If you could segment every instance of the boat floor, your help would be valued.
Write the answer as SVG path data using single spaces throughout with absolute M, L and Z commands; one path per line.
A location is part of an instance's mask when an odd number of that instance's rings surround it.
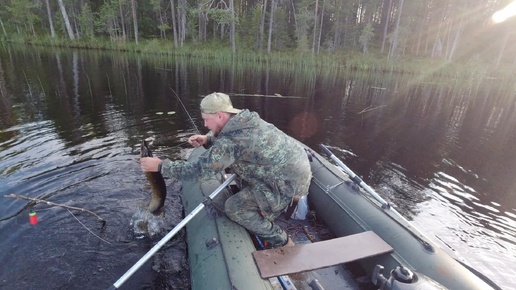
M 290 289 L 306 290 L 317 289 L 339 289 L 368 290 L 377 289 L 356 262 L 343 264 L 289 275 L 287 276 L 295 287 Z M 314 212 L 310 211 L 305 220 L 286 219 L 283 213 L 276 221 L 288 234 L 296 244 L 306 244 L 335 238 L 323 223 L 318 220 Z M 274 289 L 283 289 L 280 281 L 276 278 L 270 278 L 271 282 L 274 285 Z

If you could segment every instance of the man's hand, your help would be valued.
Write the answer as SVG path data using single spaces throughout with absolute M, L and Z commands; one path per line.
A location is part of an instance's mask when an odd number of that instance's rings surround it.
M 192 146 L 196 148 L 205 144 L 206 144 L 207 140 L 207 136 L 205 135 L 194 135 L 189 137 L 188 141 Z
M 144 157 L 140 158 L 140 166 L 143 172 L 157 172 L 158 170 L 159 165 L 162 161 L 158 158 L 154 157 Z

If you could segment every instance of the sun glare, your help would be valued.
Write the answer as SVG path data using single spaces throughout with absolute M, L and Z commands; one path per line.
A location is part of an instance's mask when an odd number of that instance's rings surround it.
M 516 1 L 513 1 L 503 9 L 499 10 L 493 14 L 492 19 L 495 23 L 500 23 L 515 15 L 516 15 Z

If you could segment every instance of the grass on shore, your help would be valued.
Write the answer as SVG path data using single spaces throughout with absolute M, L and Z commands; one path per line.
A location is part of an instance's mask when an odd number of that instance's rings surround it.
M 200 61 L 214 61 L 227 63 L 238 62 L 243 62 L 250 66 L 267 64 L 276 65 L 286 69 L 318 70 L 322 69 L 377 72 L 411 74 L 423 77 L 440 77 L 445 76 L 459 79 L 516 78 L 516 73 L 513 67 L 503 67 L 495 68 L 481 61 L 469 61 L 465 63 L 446 63 L 440 58 L 416 58 L 402 57 L 397 60 L 388 60 L 385 55 L 380 56 L 373 54 L 364 55 L 358 52 L 341 51 L 337 52 L 322 52 L 318 54 L 313 54 L 309 52 L 295 51 L 275 51 L 271 53 L 238 47 L 236 55 L 232 53 L 230 45 L 226 43 L 221 46 L 221 42 L 189 43 L 180 48 L 174 48 L 174 44 L 170 40 L 152 39 L 140 40 L 138 44 L 133 41 L 110 41 L 98 38 L 92 39 L 83 39 L 71 41 L 67 39 L 44 37 L 27 39 L 21 35 L 7 41 L 0 39 L 1 46 L 7 43 L 22 44 L 50 47 L 121 51 L 169 57 L 191 58 Z

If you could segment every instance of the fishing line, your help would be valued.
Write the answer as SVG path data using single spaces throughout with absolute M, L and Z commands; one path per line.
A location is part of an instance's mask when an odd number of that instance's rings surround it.
M 93 235 L 102 241 L 103 241 L 108 244 L 112 244 L 110 242 L 100 237 L 94 233 L 79 220 L 69 209 L 67 209 L 70 214 L 86 229 Z
M 187 114 L 191 122 L 195 128 L 198 134 L 201 134 L 200 131 L 196 125 L 193 119 L 186 108 L 184 104 L 176 92 L 170 87 L 169 87 L 172 92 L 173 92 Z

